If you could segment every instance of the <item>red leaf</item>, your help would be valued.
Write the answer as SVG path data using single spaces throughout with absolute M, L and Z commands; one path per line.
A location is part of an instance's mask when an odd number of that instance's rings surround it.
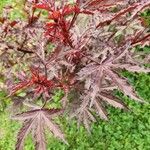
M 12 27 L 13 27 L 19 22 L 17 21 L 12 21 L 9 25 Z
M 75 6 L 67 5 L 65 5 L 63 9 L 63 14 L 64 16 L 69 15 L 73 13 L 80 13 L 80 11 L 79 7 Z
M 12 95 L 17 92 L 17 91 L 22 89 L 27 88 L 30 86 L 34 86 L 34 91 L 36 95 L 38 94 L 39 96 L 39 92 L 41 94 L 43 93 L 47 95 L 48 91 L 55 86 L 54 82 L 52 80 L 48 80 L 46 76 L 40 74 L 37 68 L 36 69 L 34 68 L 29 69 L 31 70 L 31 78 L 29 79 L 30 78 L 26 79 L 25 77 L 24 81 L 19 82 L 19 83 L 12 88 L 10 95 Z
M 36 4 L 32 7 L 42 9 L 50 11 L 51 10 L 48 4 L 40 3 Z
M 61 15 L 60 11 L 54 11 L 49 15 L 49 19 L 51 19 L 57 22 L 60 17 L 61 19 Z

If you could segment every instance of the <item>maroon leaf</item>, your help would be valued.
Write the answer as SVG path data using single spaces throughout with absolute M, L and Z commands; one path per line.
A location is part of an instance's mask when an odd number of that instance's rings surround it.
M 46 150 L 46 146 L 44 134 L 44 129 L 47 128 L 53 133 L 53 135 L 59 138 L 64 142 L 67 143 L 64 138 L 64 136 L 57 125 L 53 123 L 52 118 L 53 117 L 60 114 L 62 111 L 58 109 L 38 109 L 36 110 L 32 110 L 21 114 L 17 114 L 17 115 L 13 117 L 13 119 L 18 120 L 22 120 L 24 121 L 23 126 L 20 130 L 18 134 L 18 137 L 16 146 L 16 150 L 23 150 L 23 147 L 25 139 L 30 132 L 31 134 L 31 130 L 34 134 L 34 138 L 36 143 L 36 150 Z

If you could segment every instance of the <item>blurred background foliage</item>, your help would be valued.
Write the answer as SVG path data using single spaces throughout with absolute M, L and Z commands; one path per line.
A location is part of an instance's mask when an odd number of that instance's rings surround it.
M 109 118 L 111 119 L 107 122 L 99 119 L 97 123 L 93 124 L 92 127 L 91 134 L 88 134 L 85 129 L 81 125 L 78 129 L 76 121 L 72 120 L 70 121 L 65 117 L 60 118 L 55 121 L 60 122 L 62 130 L 64 131 L 69 144 L 68 146 L 62 143 L 58 140 L 50 136 L 52 135 L 47 134 L 48 142 L 47 150 L 52 150 L 150 150 L 150 105 L 137 103 L 124 96 L 121 92 L 115 90 L 115 94 L 128 104 L 130 110 L 127 112 L 113 108 L 108 106 Z M 14 150 L 16 140 L 16 136 L 19 129 L 20 125 L 19 123 L 10 119 L 9 106 L 10 108 L 11 101 L 6 95 L 5 91 L 0 91 L 0 150 Z M 128 78 L 129 82 L 133 85 L 139 95 L 146 101 L 150 102 L 150 74 L 145 74 L 141 73 L 139 74 L 135 74 L 125 71 L 121 74 Z M 25 16 L 22 10 L 23 6 L 23 0 L 0 0 L 0 16 L 2 15 L 4 7 L 10 5 L 14 7 L 10 13 L 10 17 L 12 20 L 17 19 L 21 19 L 25 17 Z M 62 94 L 59 90 L 53 98 L 54 100 L 53 107 L 59 107 L 60 103 L 60 98 Z M 26 140 L 25 150 L 34 150 L 33 142 L 30 136 Z M 150 27 L 150 9 L 141 14 L 145 20 L 148 27 Z M 143 48 L 137 46 L 137 51 L 142 52 L 150 53 L 150 45 Z M 0 77 L 0 85 L 3 84 L 3 79 L 4 78 Z M 150 64 L 146 65 L 150 66 Z
M 17 19 L 21 19 L 25 17 L 25 15 L 22 8 L 23 8 L 23 6 L 24 0 L 0 0 L 0 16 L 2 16 L 4 8 L 5 7 L 7 7 L 12 6 L 13 8 L 10 13 L 9 16 L 11 20 Z

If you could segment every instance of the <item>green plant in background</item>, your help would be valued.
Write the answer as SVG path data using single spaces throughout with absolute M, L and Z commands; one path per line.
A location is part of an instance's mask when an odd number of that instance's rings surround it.
M 4 112 L 6 108 L 7 108 L 10 103 L 11 99 L 9 98 L 7 98 L 7 96 L 5 92 L 4 91 L 0 91 L 0 113 Z
M 0 14 L 5 13 L 4 11 L 3 13 L 4 7 L 9 7 L 9 6 L 13 8 L 8 11 L 10 11 L 9 16 L 11 20 L 19 19 L 18 20 L 25 18 L 26 15 L 25 14 L 22 10 L 23 10 L 23 6 L 24 0 L 1 0 L 0 3 Z M 1 18 L 3 16 L 1 15 L 0 15 Z
M 142 23 L 146 26 L 150 28 L 150 9 L 148 9 L 142 13 L 141 14 Z

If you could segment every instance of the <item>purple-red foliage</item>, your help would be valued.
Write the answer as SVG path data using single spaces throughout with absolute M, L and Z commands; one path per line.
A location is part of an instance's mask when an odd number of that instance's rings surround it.
M 150 35 L 147 28 L 143 23 L 140 13 L 150 6 L 150 0 L 90 0 L 74 0 L 72 3 L 66 0 L 26 0 L 24 10 L 27 18 L 19 22 L 18 20 L 10 21 L 8 17 L 0 18 L 0 30 L 1 36 L 0 41 L 1 47 L 0 58 L 2 61 L 3 71 L 8 79 L 7 85 L 9 86 L 9 97 L 17 96 L 18 90 L 26 90 L 26 95 L 23 102 L 30 108 L 25 112 L 14 115 L 14 119 L 23 120 L 23 125 L 19 132 L 16 146 L 16 150 L 22 150 L 25 137 L 31 132 L 35 141 L 35 146 L 37 150 L 46 150 L 46 144 L 44 134 L 46 127 L 58 138 L 67 143 L 63 134 L 55 123 L 53 122 L 51 117 L 59 115 L 69 109 L 71 114 L 84 124 L 88 131 L 90 131 L 90 123 L 96 120 L 96 115 L 105 120 L 109 120 L 106 109 L 106 104 L 122 109 L 127 109 L 127 105 L 112 93 L 114 89 L 118 89 L 128 96 L 132 99 L 137 101 L 144 102 L 139 98 L 134 89 L 128 82 L 126 78 L 123 78 L 120 74 L 120 70 L 126 70 L 139 73 L 140 72 L 149 73 L 150 69 L 144 67 L 143 63 L 149 60 L 149 56 L 142 57 L 135 51 L 134 47 L 139 44 L 142 46 L 150 44 Z M 50 104 L 54 91 L 58 89 L 64 90 L 64 95 L 61 100 L 63 108 L 59 109 L 50 108 Z M 76 96 L 72 101 L 67 99 L 72 90 Z M 43 11 L 46 11 L 47 15 L 43 15 Z M 42 101 L 39 107 L 39 101 Z M 29 102 L 28 93 L 30 96 Z M 12 83 L 13 79 L 15 83 Z

